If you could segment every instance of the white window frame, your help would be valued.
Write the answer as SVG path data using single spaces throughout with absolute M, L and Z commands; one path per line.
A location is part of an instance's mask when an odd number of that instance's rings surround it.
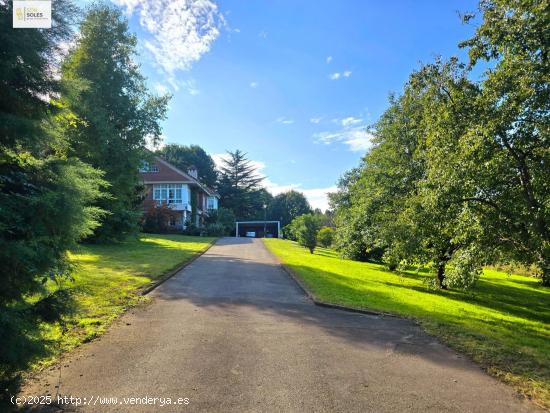
M 188 190 L 186 184 L 153 184 L 153 199 L 159 204 L 183 204 L 188 198 L 184 191 Z

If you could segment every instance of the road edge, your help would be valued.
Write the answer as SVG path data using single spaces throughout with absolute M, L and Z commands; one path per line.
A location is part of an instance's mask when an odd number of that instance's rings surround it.
M 161 276 L 151 284 L 144 288 L 140 293 L 141 296 L 145 296 L 154 290 L 162 284 L 185 268 L 190 265 L 208 251 L 211 247 L 215 245 L 220 238 L 216 238 L 215 240 L 211 242 L 202 250 L 195 255 L 190 259 L 170 270 L 166 273 Z
M 316 306 L 334 309 L 342 311 L 376 316 L 398 318 L 406 319 L 412 321 L 416 324 L 418 324 L 415 320 L 390 313 L 374 310 L 352 307 L 329 303 L 321 300 L 316 297 L 314 293 L 310 291 L 298 274 L 289 266 L 281 261 L 281 259 L 268 248 L 262 239 L 262 244 L 265 249 L 274 259 L 281 268 L 298 286 L 302 290 L 309 300 L 313 302 Z

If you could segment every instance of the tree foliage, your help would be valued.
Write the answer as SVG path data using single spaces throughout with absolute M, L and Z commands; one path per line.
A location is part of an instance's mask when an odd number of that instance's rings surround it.
M 334 229 L 330 227 L 324 227 L 320 228 L 317 234 L 317 244 L 323 247 L 328 248 L 332 246 L 334 235 Z
M 136 53 L 136 37 L 128 32 L 128 24 L 119 9 L 102 4 L 94 4 L 87 12 L 80 26 L 80 37 L 62 65 L 62 81 L 64 89 L 59 104 L 70 111 L 70 117 L 59 118 L 60 132 L 69 143 L 68 153 L 105 172 L 105 178 L 109 183 L 109 197 L 99 201 L 98 206 L 108 212 L 95 232 L 95 238 L 100 240 L 121 239 L 137 230 L 141 212 L 139 195 L 141 190 L 138 179 L 138 169 L 145 156 L 146 139 L 155 142 L 161 134 L 159 121 L 164 118 L 169 96 L 156 96 L 150 95 L 134 58 Z
M 193 166 L 197 168 L 199 179 L 201 182 L 212 188 L 216 187 L 217 177 L 217 173 L 213 159 L 198 145 L 190 145 L 168 144 L 161 148 L 156 153 L 165 160 L 180 169 L 186 172 L 189 168 Z
M 0 252 L 1 271 L 0 310 L 31 292 L 40 290 L 46 280 L 68 273 L 69 266 L 66 254 L 67 249 L 75 247 L 77 241 L 90 234 L 97 225 L 103 211 L 91 205 L 101 196 L 100 190 L 105 184 L 101 178 L 101 172 L 72 157 L 68 157 L 60 149 L 63 145 L 50 127 L 52 117 L 64 110 L 51 102 L 48 98 L 59 91 L 59 86 L 53 75 L 52 68 L 58 50 L 55 43 L 68 39 L 71 33 L 69 25 L 74 8 L 65 1 L 58 1 L 53 14 L 54 26 L 52 30 L 26 29 L 18 32 L 11 28 L 12 2 L 0 3 L 0 78 L 2 92 L 0 98 Z
M 301 215 L 311 213 L 312 209 L 304 195 L 300 192 L 291 190 L 275 196 L 269 205 L 268 212 L 270 218 L 274 220 L 278 220 L 281 222 L 281 226 L 286 226 L 295 218 Z
M 312 214 L 304 214 L 294 219 L 291 224 L 293 234 L 295 235 L 298 244 L 306 248 L 313 254 L 316 246 L 317 246 L 317 234 L 319 230 L 319 222 L 317 218 Z
M 263 177 L 259 176 L 256 167 L 251 161 L 246 158 L 246 153 L 237 150 L 234 152 L 227 152 L 228 158 L 223 160 L 220 169 L 220 176 L 218 186 L 218 191 L 221 197 L 221 205 L 225 208 L 230 209 L 234 214 L 237 219 L 249 219 L 263 213 L 263 202 L 269 202 L 269 198 L 270 194 L 259 185 L 263 181 Z
M 455 58 L 424 65 L 411 75 L 401 96 L 390 98 L 390 106 L 375 125 L 373 147 L 364 158 L 361 165 L 341 180 L 338 192 L 331 197 L 337 226 L 336 245 L 346 255 L 361 259 L 372 249 L 384 249 L 384 261 L 392 268 L 402 263 L 434 266 L 439 286 L 469 287 L 475 282 L 483 265 L 493 261 L 511 259 L 526 264 L 534 263 L 540 268 L 544 285 L 550 284 L 550 247 L 549 234 L 550 176 L 549 117 L 550 111 L 548 49 L 550 44 L 549 19 L 546 1 L 520 2 L 503 0 L 480 2 L 483 19 L 473 38 L 461 45 L 470 48 L 470 65 L 462 64 Z M 495 63 L 479 82 L 470 80 L 471 68 L 481 59 Z

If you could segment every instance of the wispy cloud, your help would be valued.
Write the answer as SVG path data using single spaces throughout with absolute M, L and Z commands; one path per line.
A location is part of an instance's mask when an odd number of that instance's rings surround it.
M 251 82 L 250 82 L 249 86 L 252 88 L 257 88 L 259 85 L 259 83 L 255 81 Z
M 365 151 L 370 148 L 372 139 L 372 134 L 367 130 L 366 126 L 357 126 L 359 127 L 345 128 L 341 130 L 332 132 L 327 131 L 314 134 L 313 136 L 316 142 L 328 145 L 336 142 L 340 142 L 347 145 L 351 151 Z
M 341 122 L 342 126 L 347 127 L 348 127 L 359 124 L 363 122 L 363 119 L 359 118 L 356 118 L 352 116 L 351 116 L 349 117 L 348 117 L 341 119 Z
M 348 78 L 352 75 L 352 71 L 348 70 L 341 72 L 335 72 L 329 75 L 329 79 L 333 80 L 337 80 L 343 77 Z
M 313 117 L 309 119 L 310 123 L 317 124 L 319 124 L 323 118 L 321 117 Z
M 169 88 L 165 85 L 161 83 L 157 82 L 153 84 L 153 88 L 157 94 L 163 95 L 169 93 Z
M 221 28 L 225 23 L 224 17 L 219 11 L 217 5 L 209 0 L 111 0 L 116 4 L 125 7 L 128 15 L 139 13 L 140 26 L 149 34 L 144 41 L 144 47 L 152 54 L 155 64 L 166 74 L 172 78 L 171 84 L 178 83 L 175 72 L 189 70 L 193 64 L 209 51 L 214 41 L 218 38 Z
M 371 145 L 372 137 L 373 137 L 371 131 L 365 123 L 363 118 L 350 116 L 342 118 L 333 118 L 331 123 L 342 126 L 338 130 L 326 131 L 315 133 L 313 137 L 316 143 L 320 143 L 328 145 L 335 143 L 342 143 L 348 146 L 349 150 L 354 151 L 365 151 L 369 149 Z
M 326 59 L 326 63 L 328 64 L 332 62 L 333 58 L 332 56 L 328 56 Z
M 295 120 L 284 117 L 280 117 L 276 119 L 277 124 L 278 123 L 285 124 L 293 124 Z

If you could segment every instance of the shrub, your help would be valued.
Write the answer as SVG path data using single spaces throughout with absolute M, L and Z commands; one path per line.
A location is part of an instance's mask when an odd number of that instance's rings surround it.
M 218 223 L 214 223 L 212 224 L 208 224 L 205 228 L 205 233 L 207 236 L 218 237 L 226 235 L 226 229 L 223 224 Z
M 317 234 L 319 227 L 319 222 L 314 215 L 311 214 L 302 215 L 294 219 L 291 224 L 295 235 L 299 244 L 300 245 L 309 249 L 309 250 L 312 255 L 317 244 Z
M 156 205 L 149 209 L 145 214 L 143 218 L 143 232 L 156 233 L 170 232 L 172 229 L 169 224 L 171 220 L 176 219 L 178 214 L 165 204 Z
M 234 233 L 235 227 L 235 216 L 233 212 L 229 209 L 220 207 L 219 209 L 215 210 L 210 210 L 207 220 L 206 219 L 207 226 L 214 224 L 221 226 L 224 230 L 219 234 L 214 236 L 219 236 L 230 235 Z
M 317 236 L 317 243 L 321 246 L 327 248 L 331 246 L 333 242 L 334 236 L 334 229 L 330 227 L 323 227 L 318 231 Z

